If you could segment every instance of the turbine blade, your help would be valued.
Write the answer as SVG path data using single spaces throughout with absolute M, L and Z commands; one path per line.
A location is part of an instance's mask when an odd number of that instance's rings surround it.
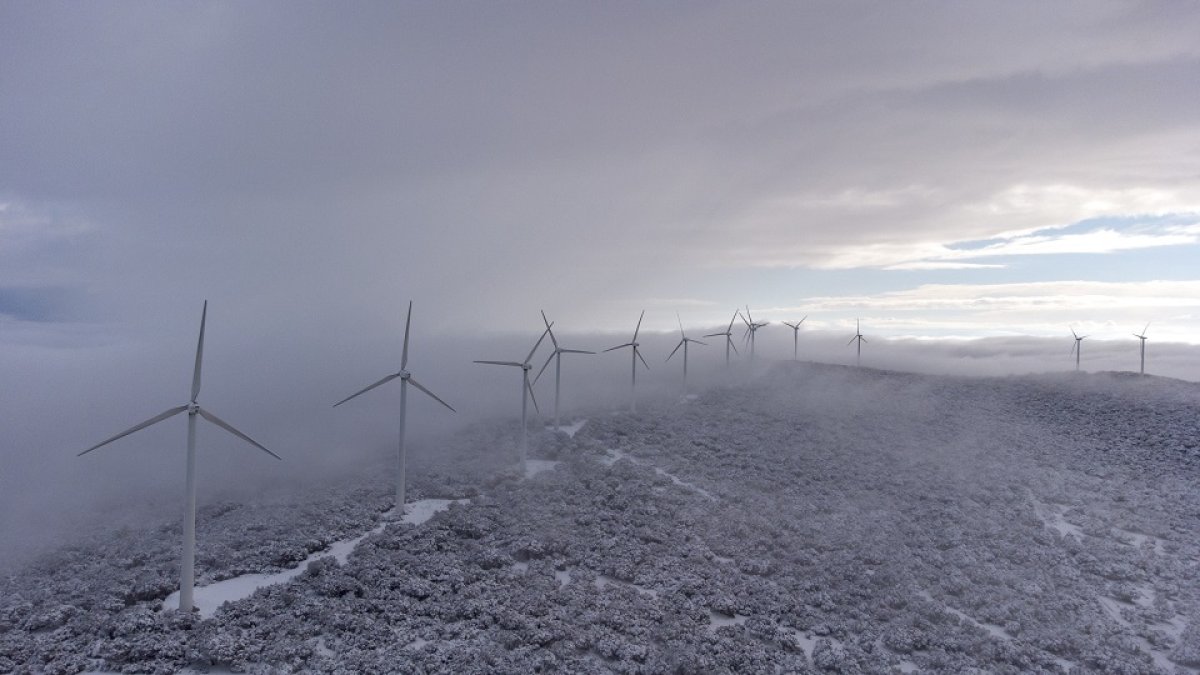
M 265 452 L 278 460 L 283 459 L 245 434 L 236 429 L 213 414 L 201 408 L 198 411 L 200 415 L 210 422 L 224 429 L 234 435 Z
M 798 324 L 802 324 L 807 319 L 807 315 L 805 315 L 798 323 Z
M 706 334 L 701 337 L 714 337 L 718 336 L 725 335 L 725 333 L 717 333 L 713 334 Z
M 647 370 L 651 369 L 648 364 L 645 360 L 638 348 L 634 347 L 634 353 L 641 361 Z
M 731 317 L 731 321 L 727 329 L 727 332 L 731 332 L 732 327 L 736 321 L 736 320 L 740 315 L 740 311 L 735 309 L 735 314 Z
M 563 353 L 568 353 L 589 354 L 595 354 L 596 352 L 584 350 L 572 349 L 561 349 L 560 351 Z
M 522 367 L 525 365 L 523 363 L 507 361 L 476 360 L 474 363 L 481 364 L 486 364 L 507 366 Z
M 556 339 L 551 329 L 550 331 L 551 324 L 546 317 L 544 310 L 540 310 L 542 317 L 551 338 L 553 344 L 556 349 L 558 348 L 558 344 Z
M 737 316 L 740 317 L 747 326 L 748 328 L 751 324 L 751 321 L 747 320 L 746 316 L 742 316 L 739 311 Z
M 857 335 L 853 337 L 852 336 L 851 340 L 846 343 L 848 345 L 847 346 L 853 343 L 859 336 Z
M 402 373 L 396 373 L 389 375 L 357 392 L 349 396 L 334 404 L 333 407 L 336 407 L 366 392 L 384 384 L 393 379 L 399 377 Z
M 411 376 L 408 380 L 409 383 L 435 400 L 453 412 L 457 412 L 455 409 L 439 397 L 434 394 L 428 389 L 415 380 Z
M 540 415 L 540 409 L 537 402 L 532 385 L 527 379 L 526 384 L 529 395 L 532 402 L 534 406 L 536 412 Z
M 672 351 L 665 361 L 665 362 L 669 362 L 671 358 L 685 342 L 684 340 L 681 340 Z
M 623 344 L 603 350 L 603 352 L 609 352 L 618 349 L 626 347 L 631 347 L 633 343 L 627 343 Z
M 1078 344 L 1078 340 L 1076 340 L 1076 341 L 1072 346 L 1071 351 L 1070 349 L 1069 355 L 1073 355 Z
M 735 354 L 740 354 L 737 349 L 736 345 L 730 336 L 726 335 L 727 339 L 729 343 L 729 345 L 733 350 Z
M 533 356 L 536 352 L 545 338 L 550 332 L 552 324 L 548 324 L 546 329 L 543 333 L 539 338 L 527 356 L 523 363 L 529 363 Z
M 1143 338 L 1144 337 L 1147 331 L 1150 324 L 1149 321 L 1144 328 L 1142 334 Z
M 859 338 L 863 343 L 867 343 L 869 342 L 864 336 L 863 338 L 860 334 Z
M 412 302 L 410 299 L 406 321 L 402 355 L 402 370 L 407 368 L 410 329 L 412 309 Z
M 1074 338 L 1078 339 L 1078 336 L 1073 329 L 1073 327 L 1072 326 L 1071 331 Z
M 679 324 L 681 335 L 685 335 L 681 320 L 681 318 L 678 312 L 677 313 L 677 320 Z
M 704 342 L 696 339 L 688 339 L 688 341 L 694 343 L 702 345 L 707 346 L 707 343 Z
M 550 363 L 555 357 L 557 354 L 557 350 L 555 353 L 551 353 L 543 366 L 539 371 L 537 375 L 534 379 L 534 385 L 538 381 Z
M 105 440 L 77 454 L 77 456 L 81 456 L 119 439 L 185 411 L 189 406 L 183 405 L 168 410 Z
M 644 318 L 644 314 L 645 310 L 642 310 L 640 317 L 639 315 L 639 320 L 637 324 L 633 338 L 630 342 L 636 342 L 638 334 L 640 330 L 640 326 Z
M 198 396 L 201 386 L 201 371 L 206 318 L 207 302 L 205 299 L 202 311 L 202 318 L 196 354 L 193 380 L 191 392 L 191 402 L 195 402 Z

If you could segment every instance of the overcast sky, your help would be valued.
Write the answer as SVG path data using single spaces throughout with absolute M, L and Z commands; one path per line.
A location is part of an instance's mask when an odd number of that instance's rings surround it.
M 262 324 L 395 322 L 396 308 L 415 297 L 435 330 L 477 325 L 527 331 L 541 306 L 577 329 L 626 329 L 644 306 L 649 327 L 670 328 L 677 310 L 690 322 L 708 326 L 747 302 L 772 320 L 810 314 L 813 327 L 847 327 L 858 314 L 884 335 L 1062 334 L 1068 324 L 1121 337 L 1152 320 L 1158 337 L 1200 342 L 1200 115 L 1200 10 L 1193 3 L 803 3 L 85 3 L 8 2 L 0 6 L 0 315 L 7 342 L 71 344 L 101 334 L 123 340 L 195 312 L 204 297 L 249 331 Z
M 1136 368 L 1134 333 L 1150 322 L 1151 372 L 1188 376 L 1195 351 L 1153 351 L 1165 342 L 1200 342 L 1200 6 L 1189 2 L 435 2 L 10 2 L 0 2 L 0 420 L 7 452 L 50 459 L 5 466 L 2 489 L 31 488 L 49 472 L 72 472 L 78 485 L 96 483 L 104 462 L 55 464 L 85 446 L 179 401 L 187 388 L 201 303 L 210 300 L 205 395 L 215 411 L 287 455 L 392 439 L 394 428 L 365 414 L 396 404 L 385 396 L 335 420 L 326 405 L 396 368 L 406 302 L 416 301 L 414 363 L 424 382 L 465 408 L 514 413 L 506 374 L 470 369 L 470 358 L 515 359 L 537 335 L 540 308 L 591 349 L 608 346 L 597 332 L 629 333 L 643 308 L 648 332 L 674 329 L 677 311 L 695 331 L 726 323 L 739 305 L 772 322 L 801 318 L 831 360 L 850 358 L 844 343 L 861 317 L 875 364 L 900 367 L 940 353 L 983 372 L 1068 368 L 1069 326 L 1114 346 L 1087 349 L 1084 368 Z M 114 449 L 127 463 L 144 460 L 147 444 L 176 442 L 177 429 Z M 891 356 L 879 338 L 986 337 L 967 358 L 960 342 L 899 341 Z M 790 356 L 791 331 L 764 334 L 766 354 Z M 1058 339 L 1035 359 L 1023 335 Z M 624 378 L 626 361 L 615 357 L 593 366 Z M 482 341 L 490 332 L 510 335 L 492 351 Z M 695 353 L 715 368 L 720 353 Z

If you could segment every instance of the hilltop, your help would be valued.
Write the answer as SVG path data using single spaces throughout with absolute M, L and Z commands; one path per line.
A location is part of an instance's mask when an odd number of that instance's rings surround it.
M 391 486 L 386 471 L 365 471 L 361 482 L 331 485 L 319 494 L 259 504 L 224 503 L 200 511 L 198 584 L 296 568 L 295 576 L 195 617 L 163 609 L 176 578 L 178 524 L 108 532 L 43 558 L 0 582 L 0 671 L 70 673 L 84 671 L 171 672 L 184 668 L 266 672 L 962 672 L 1195 672 L 1200 666 L 1200 489 L 1200 385 L 1108 373 L 969 379 L 785 362 L 747 383 L 718 388 L 634 415 L 592 411 L 578 429 L 536 433 L 530 472 L 512 470 L 514 426 L 476 425 L 444 442 L 413 476 L 412 498 L 428 507 L 420 518 L 388 519 Z

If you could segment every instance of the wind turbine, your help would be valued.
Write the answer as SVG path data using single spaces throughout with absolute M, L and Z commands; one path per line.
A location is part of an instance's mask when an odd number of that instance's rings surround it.
M 712 334 L 704 335 L 704 337 L 711 337 L 724 336 L 726 345 L 726 362 L 727 368 L 730 364 L 730 349 L 737 353 L 736 347 L 732 338 L 732 327 L 737 318 L 740 316 L 740 311 L 736 310 L 726 331 Z
M 183 534 L 179 610 L 191 613 L 193 605 L 196 504 L 195 470 L 196 418 L 201 417 L 247 442 L 277 459 L 282 459 L 260 444 L 197 404 L 197 399 L 201 385 L 201 371 L 207 304 L 205 300 L 202 312 L 202 318 L 196 354 L 190 401 L 186 404 L 172 408 L 79 453 L 81 456 L 133 433 L 184 412 L 188 413 L 188 425 L 186 467 L 185 509 L 183 521 Z
M 399 421 L 399 440 L 397 462 L 394 512 L 397 518 L 403 516 L 405 501 L 406 469 L 406 446 L 405 442 L 407 399 L 407 389 L 410 384 L 453 412 L 454 408 L 434 394 L 428 389 L 415 380 L 407 369 L 408 353 L 412 308 L 412 301 L 410 300 L 406 322 L 400 371 L 387 376 L 363 389 L 334 404 L 334 408 L 398 377 L 401 381 L 400 412 Z
M 615 346 L 605 350 L 607 352 L 622 348 L 628 347 L 632 348 L 631 402 L 631 412 L 636 412 L 636 366 L 639 358 L 648 371 L 649 367 L 639 349 L 640 343 L 637 342 L 637 338 L 644 315 L 644 309 L 639 317 L 635 332 L 631 341 L 627 343 Z
M 562 348 L 558 343 L 551 329 L 551 324 L 546 317 L 544 311 L 541 311 L 542 317 L 546 327 L 546 331 L 551 338 L 554 350 L 534 379 L 534 385 L 538 381 L 552 360 L 556 361 L 555 382 L 554 417 L 554 426 L 558 428 L 560 421 L 559 411 L 561 374 L 561 357 L 563 353 L 596 354 L 591 351 Z
M 529 373 L 532 368 L 531 361 L 538 348 L 544 339 L 550 332 L 550 328 L 553 324 L 549 323 L 523 362 L 505 361 L 475 360 L 474 363 L 517 367 L 521 368 L 523 377 L 522 388 L 522 409 L 521 432 L 519 455 L 522 470 L 524 472 L 528 448 L 527 405 L 532 400 L 536 411 L 540 414 L 540 409 L 537 404 L 529 377 Z
M 1141 346 L 1140 353 L 1141 356 L 1140 363 L 1141 361 L 1140 374 L 1144 376 L 1145 372 L 1144 368 L 1145 360 L 1145 343 L 1148 338 L 1145 334 L 1147 331 L 1150 324 L 1148 323 L 1143 330 L 1142 334 L 1133 334 L 1141 341 L 1140 346 Z
M 681 320 L 677 312 L 677 319 L 679 322 L 681 333 L 681 339 L 666 360 L 668 362 L 679 349 L 683 346 L 683 384 L 684 394 L 686 397 L 687 391 L 687 382 L 688 344 L 693 342 L 702 345 L 706 345 L 707 343 L 687 337 L 684 331 Z
M 754 322 L 747 304 L 747 310 L 746 315 L 743 319 L 747 326 L 746 332 L 744 334 L 744 338 L 749 342 L 751 361 L 755 356 L 755 338 L 757 330 L 769 324 L 769 322 Z
M 861 345 L 867 341 L 861 333 L 860 324 L 860 320 L 856 318 L 856 335 L 846 344 L 848 345 L 857 341 L 856 366 L 858 368 L 861 364 Z
M 806 316 L 796 323 L 782 322 L 787 326 L 793 329 L 794 333 L 794 360 L 798 360 L 798 331 L 805 320 L 808 317 Z
M 1081 343 L 1087 336 L 1078 336 L 1072 328 L 1070 329 L 1075 340 L 1071 351 L 1076 357 L 1076 371 L 1078 372 L 1080 369 Z

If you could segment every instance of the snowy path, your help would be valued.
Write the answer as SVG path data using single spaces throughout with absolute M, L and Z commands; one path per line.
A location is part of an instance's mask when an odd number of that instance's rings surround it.
M 553 431 L 560 431 L 573 438 L 578 431 L 587 423 L 587 419 L 581 419 L 569 425 L 561 426 L 548 426 L 547 428 Z
M 695 492 L 712 501 L 720 501 L 717 497 L 703 488 L 681 479 L 675 475 L 663 469 L 646 462 L 637 459 L 616 449 L 607 449 L 608 456 L 598 460 L 606 466 L 611 466 L 621 459 L 625 459 L 639 466 L 649 466 L 659 475 L 669 479 L 674 484 Z
M 194 590 L 194 604 L 202 619 L 211 618 L 217 609 L 226 602 L 236 601 L 250 596 L 259 588 L 287 582 L 303 573 L 310 563 L 331 555 L 341 564 L 345 564 L 352 551 L 368 536 L 379 533 L 389 524 L 396 521 L 387 518 L 395 512 L 390 510 L 384 516 L 384 520 L 373 529 L 359 536 L 332 543 L 328 549 L 314 553 L 294 567 L 272 574 L 249 574 L 235 577 L 204 586 L 197 586 Z M 408 503 L 401 522 L 417 525 L 424 523 L 438 512 L 447 509 L 452 503 L 466 503 L 470 500 L 426 499 Z M 178 608 L 180 592 L 176 591 L 163 600 L 162 610 Z

